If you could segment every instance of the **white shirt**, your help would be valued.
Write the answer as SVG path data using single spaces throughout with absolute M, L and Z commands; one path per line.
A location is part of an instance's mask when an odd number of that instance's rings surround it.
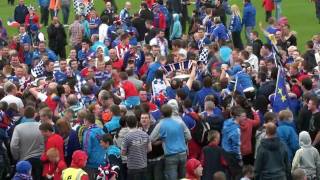
M 156 38 L 151 39 L 149 44 L 151 45 L 149 46 L 158 45 L 160 48 L 160 53 L 162 56 L 166 56 L 168 52 L 168 43 L 166 39 L 164 37 L 164 41 L 163 42 L 161 41 L 160 40 L 158 37 L 154 37 Z
M 251 54 L 248 60 L 243 61 L 246 62 L 247 62 L 254 68 L 252 69 L 256 72 L 258 72 L 259 67 L 258 62 L 258 57 L 256 55 L 252 54 Z
M 103 43 L 104 43 L 104 41 L 107 36 L 108 25 L 106 24 L 101 24 L 99 27 L 99 41 Z
M 24 105 L 21 99 L 13 95 L 10 95 L 10 94 L 6 96 L 0 100 L 2 102 L 6 102 L 9 106 L 11 103 L 15 103 L 17 105 L 18 109 L 20 109 L 24 108 Z

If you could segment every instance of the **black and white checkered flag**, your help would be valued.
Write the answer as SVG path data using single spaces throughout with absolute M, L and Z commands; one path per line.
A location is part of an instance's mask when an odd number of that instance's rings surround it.
M 209 49 L 207 48 L 203 48 L 199 56 L 199 60 L 197 61 L 204 63 L 202 64 L 207 64 L 208 62 Z
M 45 69 L 43 65 L 44 64 L 43 60 L 39 60 L 41 61 L 32 69 L 31 68 L 31 73 L 33 77 L 38 78 L 36 77 L 41 77 L 44 73 Z

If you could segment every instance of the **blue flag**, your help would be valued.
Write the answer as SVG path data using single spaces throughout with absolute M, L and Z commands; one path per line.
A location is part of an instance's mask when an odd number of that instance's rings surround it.
M 272 107 L 274 112 L 278 112 L 285 109 L 289 108 L 289 97 L 287 93 L 286 87 L 285 83 L 286 85 L 285 75 L 282 69 L 283 68 L 279 68 L 277 78 L 277 82 L 275 91 L 273 99 Z

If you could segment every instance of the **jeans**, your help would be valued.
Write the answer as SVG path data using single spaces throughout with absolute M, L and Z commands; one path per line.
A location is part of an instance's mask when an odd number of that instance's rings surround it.
M 70 11 L 70 4 L 68 5 L 62 5 L 61 10 L 62 10 L 63 18 L 63 24 L 66 24 L 64 25 L 68 24 L 68 20 Z
M 164 169 L 165 179 L 168 180 L 175 180 L 179 179 L 184 178 L 186 173 L 185 167 L 186 165 L 187 155 L 184 151 L 184 153 L 175 154 L 175 155 L 166 156 L 165 159 L 165 171 Z
M 32 166 L 32 174 L 33 180 L 40 180 L 45 179 L 42 176 L 42 172 L 43 166 L 41 161 L 40 158 L 34 157 L 35 158 L 30 158 L 26 160 L 29 161 Z
M 250 34 L 254 28 L 255 27 L 250 26 L 246 26 L 245 29 L 245 35 L 247 42 L 248 45 L 251 45 L 252 43 L 250 38 Z
M 241 31 L 234 31 L 236 32 L 232 32 L 232 39 L 234 47 L 240 50 L 243 50 L 244 46 L 243 48 L 243 44 L 241 38 Z
M 158 161 L 156 161 L 148 162 L 148 166 L 147 179 L 150 180 L 163 180 L 164 178 L 164 172 L 163 174 L 164 166 L 164 160 L 162 159 Z
M 48 7 L 44 7 L 42 6 L 40 7 L 41 19 L 41 23 L 45 26 L 49 25 L 48 24 L 49 12 Z
M 272 11 L 266 11 L 265 14 L 266 14 L 266 18 L 265 21 L 268 22 L 269 18 L 272 17 Z
M 147 180 L 147 168 L 142 168 L 144 169 L 128 169 L 128 175 L 127 180 Z
M 275 5 L 275 14 L 276 20 L 279 20 L 281 17 L 282 10 L 281 9 L 281 2 L 276 2 Z

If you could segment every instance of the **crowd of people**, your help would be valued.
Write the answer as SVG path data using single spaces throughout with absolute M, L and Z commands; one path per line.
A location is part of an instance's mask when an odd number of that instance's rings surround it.
M 263 26 L 256 17 L 256 9 L 250 0 L 244 0 L 242 4 L 231 4 L 226 0 L 197 0 L 191 17 L 187 16 L 190 0 L 142 0 L 138 12 L 131 9 L 131 2 L 126 2 L 124 7 L 117 8 L 115 1 L 105 0 L 105 9 L 99 13 L 91 0 L 73 2 L 75 12 L 70 12 L 71 1 L 67 0 L 39 0 L 40 9 L 25 5 L 23 0 L 19 0 L 14 12 L 14 19 L 8 22 L 9 28 L 18 28 L 19 34 L 8 35 L 2 18 L 0 27 L 0 179 L 29 180 L 51 179 L 56 180 L 175 180 L 179 179 L 202 180 L 320 180 L 320 174 L 320 32 L 306 42 L 299 41 L 298 34 L 291 29 L 290 20 L 281 14 L 281 0 L 262 0 L 266 15 L 267 28 Z M 305 52 L 298 48 L 298 42 L 305 45 Z M 63 15 L 62 23 L 58 17 L 60 11 Z M 70 14 L 76 17 L 69 23 Z M 8 4 L 14 4 L 14 0 L 8 0 Z M 319 1 L 314 2 L 319 8 Z M 258 27 L 263 34 L 258 33 Z

